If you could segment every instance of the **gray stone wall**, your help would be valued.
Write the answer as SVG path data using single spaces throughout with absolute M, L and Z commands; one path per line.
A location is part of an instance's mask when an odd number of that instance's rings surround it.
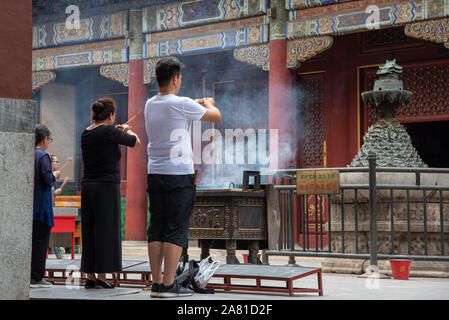
M 30 101 L 0 98 L 0 245 L 0 299 L 29 299 L 29 294 L 31 250 L 33 206 L 34 171 L 34 132 L 36 107 L 34 102 Z

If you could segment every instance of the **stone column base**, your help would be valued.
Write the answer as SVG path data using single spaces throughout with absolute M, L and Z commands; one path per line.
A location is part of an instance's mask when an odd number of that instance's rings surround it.
M 34 134 L 36 107 L 34 102 L 22 100 L 0 98 L 0 244 L 0 300 L 7 299 L 17 300 L 29 298 L 31 263 L 32 230 L 33 208 L 34 178 Z

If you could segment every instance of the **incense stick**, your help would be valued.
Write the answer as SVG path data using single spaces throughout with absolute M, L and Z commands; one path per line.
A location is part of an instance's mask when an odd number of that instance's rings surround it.
M 61 186 L 58 188 L 62 189 L 68 181 L 69 179 L 69 177 L 65 177 L 63 182 Z
M 71 161 L 72 161 L 72 157 L 68 157 L 64 164 L 58 169 L 58 171 L 62 171 L 63 168 Z
M 125 125 L 129 124 L 129 122 L 133 121 L 137 115 L 136 113 L 135 115 L 128 120 L 125 124 Z

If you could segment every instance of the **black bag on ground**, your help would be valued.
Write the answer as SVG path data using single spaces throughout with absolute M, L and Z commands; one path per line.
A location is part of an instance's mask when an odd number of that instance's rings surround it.
M 197 293 L 210 294 L 214 294 L 215 290 L 211 288 L 207 289 L 203 288 L 200 288 L 195 280 L 195 276 L 199 273 L 199 267 L 197 262 L 193 259 L 188 262 L 188 269 L 185 263 L 179 263 L 175 275 L 175 281 L 182 286 L 191 290 Z

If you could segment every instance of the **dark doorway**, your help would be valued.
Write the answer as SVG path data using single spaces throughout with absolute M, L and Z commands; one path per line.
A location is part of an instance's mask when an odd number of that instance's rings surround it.
M 424 162 L 431 168 L 449 168 L 449 121 L 436 121 L 434 122 L 428 122 L 410 123 L 404 124 L 411 137 L 413 146 L 414 146 Z

